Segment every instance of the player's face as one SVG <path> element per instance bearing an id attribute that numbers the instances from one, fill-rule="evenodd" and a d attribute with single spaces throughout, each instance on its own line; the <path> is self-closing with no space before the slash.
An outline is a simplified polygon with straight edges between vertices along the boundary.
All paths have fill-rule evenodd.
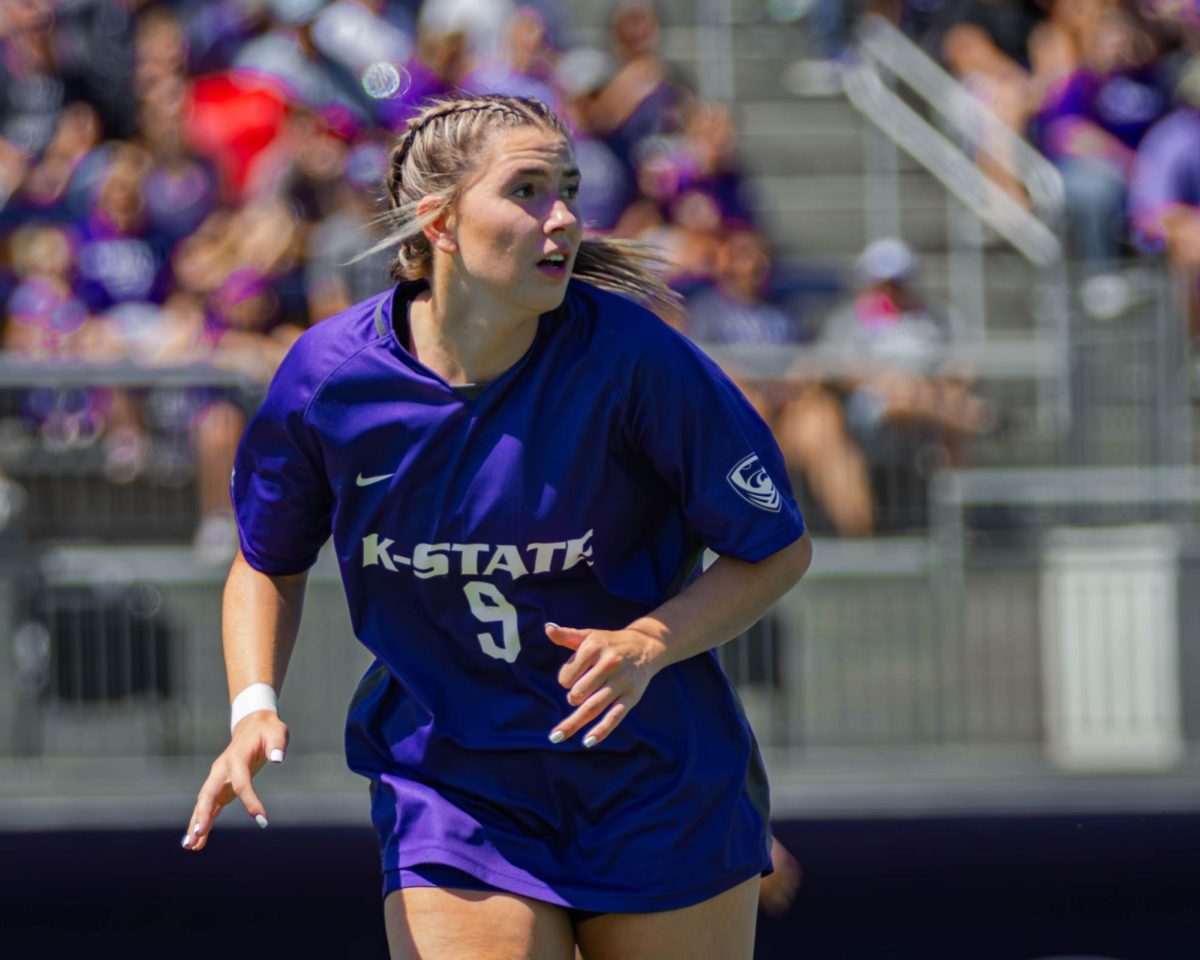
<path id="1" fill-rule="evenodd" d="M 556 308 L 562 301 L 583 233 L 577 198 L 580 177 L 569 142 L 554 132 L 535 127 L 522 127 L 494 135 L 488 143 L 477 174 L 459 198 L 452 221 L 457 249 L 456 262 L 466 282 L 479 288 L 480 293 L 518 313 L 540 314 Z"/>

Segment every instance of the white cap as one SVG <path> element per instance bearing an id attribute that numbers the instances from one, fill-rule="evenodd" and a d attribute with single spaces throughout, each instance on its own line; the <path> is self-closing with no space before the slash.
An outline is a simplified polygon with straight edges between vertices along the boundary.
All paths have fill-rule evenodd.
<path id="1" fill-rule="evenodd" d="M 919 264 L 919 258 L 909 245 L 897 238 L 882 238 L 869 244 L 860 256 L 856 264 L 856 270 L 861 281 L 867 283 L 889 281 L 898 282 L 910 279 L 916 274 Z"/>

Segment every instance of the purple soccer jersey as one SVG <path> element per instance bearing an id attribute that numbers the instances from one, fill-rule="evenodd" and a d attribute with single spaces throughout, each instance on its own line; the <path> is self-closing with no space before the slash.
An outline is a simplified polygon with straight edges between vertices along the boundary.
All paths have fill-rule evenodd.
<path id="1" fill-rule="evenodd" d="M 753 563 L 796 541 L 804 530 L 771 432 L 728 379 L 697 349 L 649 312 L 625 299 L 573 280 L 562 307 L 541 317 L 534 341 L 522 359 L 473 399 L 422 365 L 404 347 L 407 305 L 425 284 L 407 283 L 315 326 L 290 351 L 240 445 L 232 487 L 243 552 L 251 566 L 270 575 L 306 570 L 331 532 L 357 638 L 377 657 L 352 699 L 345 736 L 349 767 L 371 780 L 372 810 L 385 872 L 431 863 L 454 867 L 502 889 L 581 909 L 624 912 L 669 909 L 703 900 L 769 867 L 767 783 L 753 735 L 713 650 L 666 668 L 652 680 L 643 698 L 611 735 L 589 751 L 578 736 L 554 746 L 547 735 L 571 711 L 556 675 L 569 653 L 545 638 L 544 624 L 616 630 L 658 606 L 696 575 L 703 546 Z"/>

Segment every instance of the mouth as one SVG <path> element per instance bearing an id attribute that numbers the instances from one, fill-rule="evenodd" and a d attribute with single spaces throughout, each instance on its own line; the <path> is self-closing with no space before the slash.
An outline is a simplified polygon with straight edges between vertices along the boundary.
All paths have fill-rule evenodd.
<path id="1" fill-rule="evenodd" d="M 544 257 L 537 264 L 537 269 L 547 275 L 556 278 L 566 277 L 570 258 L 569 253 L 557 252 Z"/>

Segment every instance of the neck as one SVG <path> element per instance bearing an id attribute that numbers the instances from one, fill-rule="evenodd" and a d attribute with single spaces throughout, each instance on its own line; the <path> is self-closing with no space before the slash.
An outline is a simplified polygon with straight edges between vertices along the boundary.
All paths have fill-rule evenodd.
<path id="1" fill-rule="evenodd" d="M 409 318 L 410 343 L 413 354 L 427 367 L 451 384 L 484 383 L 497 379 L 524 355 L 532 343 L 538 328 L 538 315 L 515 311 L 496 300 L 480 302 L 459 285 L 435 272 L 428 291 L 420 294 L 412 303 Z"/>

